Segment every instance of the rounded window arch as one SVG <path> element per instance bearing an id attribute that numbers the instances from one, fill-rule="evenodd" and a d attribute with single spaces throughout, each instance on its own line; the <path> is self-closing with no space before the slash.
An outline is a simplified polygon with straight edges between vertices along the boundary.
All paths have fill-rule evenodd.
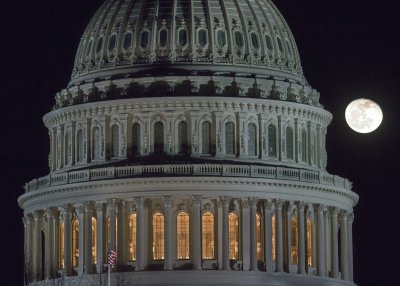
<path id="1" fill-rule="evenodd" d="M 188 43 L 188 34 L 187 30 L 183 28 L 184 29 L 179 29 L 178 34 L 178 41 L 179 45 L 183 47 L 184 46 Z"/>
<path id="2" fill-rule="evenodd" d="M 132 213 L 129 217 L 129 261 L 136 261 L 136 237 L 137 235 L 136 230 L 137 232 L 136 225 L 136 213 Z"/>
<path id="3" fill-rule="evenodd" d="M 214 216 L 209 210 L 202 215 L 202 259 L 214 259 L 215 257 L 215 250 L 214 221 Z"/>
<path id="4" fill-rule="evenodd" d="M 159 121 L 154 124 L 154 153 L 163 153 L 164 151 L 164 124 L 161 122 Z"/>
<path id="5" fill-rule="evenodd" d="M 268 156 L 273 157 L 277 157 L 277 130 L 275 125 L 274 124 L 270 124 L 268 127 Z"/>
<path id="6" fill-rule="evenodd" d="M 182 211 L 178 213 L 177 218 L 177 259 L 189 259 L 190 242 L 190 238 L 189 217 L 188 213 Z"/>
<path id="7" fill-rule="evenodd" d="M 229 223 L 229 259 L 238 260 L 239 258 L 239 221 L 238 216 L 235 212 L 230 212 L 228 217 Z"/>
<path id="8" fill-rule="evenodd" d="M 257 156 L 257 128 L 255 123 L 251 123 L 249 124 L 248 125 L 247 135 L 248 143 L 248 155 L 251 156 Z"/>
<path id="9" fill-rule="evenodd" d="M 163 260 L 164 258 L 164 216 L 161 212 L 157 212 L 153 214 L 153 248 L 152 246 L 153 252 L 153 260 Z"/>
<path id="10" fill-rule="evenodd" d="M 237 30 L 237 31 L 234 32 L 234 37 L 236 46 L 240 49 L 243 48 L 244 44 L 243 36 L 241 32 Z"/>
<path id="11" fill-rule="evenodd" d="M 218 31 L 217 29 L 216 35 L 217 43 L 220 48 L 223 48 L 226 44 L 226 34 L 224 30 L 219 29 Z"/>
<path id="12" fill-rule="evenodd" d="M 202 123 L 201 131 L 202 131 L 201 137 L 202 135 L 201 142 L 201 153 L 204 154 L 211 154 L 211 123 L 207 121 L 206 121 Z"/>
<path id="13" fill-rule="evenodd" d="M 236 145 L 235 138 L 235 126 L 233 122 L 227 122 L 225 125 L 225 153 L 228 155 L 235 155 L 235 143 Z"/>
<path id="14" fill-rule="evenodd" d="M 132 32 L 127 32 L 124 36 L 123 44 L 123 48 L 126 50 L 130 49 L 132 44 L 133 35 Z"/>
<path id="15" fill-rule="evenodd" d="M 109 42 L 108 49 L 109 51 L 113 51 L 114 50 L 116 46 L 116 42 L 117 38 L 116 34 L 114 34 L 110 37 Z"/>
<path id="16" fill-rule="evenodd" d="M 161 47 L 165 47 L 168 43 L 168 31 L 165 29 L 161 29 L 159 33 L 159 44 Z"/>
<path id="17" fill-rule="evenodd" d="M 188 154 L 189 150 L 188 141 L 188 127 L 186 122 L 185 121 L 181 121 L 178 125 L 178 154 Z"/>
<path id="18" fill-rule="evenodd" d="M 143 48 L 147 48 L 149 44 L 150 36 L 150 35 L 149 31 L 145 30 L 143 31 L 142 32 L 140 38 L 140 47 Z"/>
<path id="19" fill-rule="evenodd" d="M 202 47 L 204 47 L 208 42 L 207 35 L 207 31 L 204 29 L 200 29 L 197 31 L 198 37 L 198 44 Z"/>
<path id="20" fill-rule="evenodd" d="M 291 126 L 287 126 L 286 129 L 286 158 L 289 159 L 293 160 L 294 158 L 293 142 L 294 138 L 293 134 L 293 130 Z"/>
<path id="21" fill-rule="evenodd" d="M 96 48 L 96 52 L 97 54 L 101 52 L 103 44 L 103 37 L 100 37 L 98 40 Z"/>
<path id="22" fill-rule="evenodd" d="M 119 157 L 120 149 L 120 129 L 118 125 L 117 124 L 113 124 L 111 130 L 111 137 L 112 135 L 111 142 L 111 156 L 114 157 Z"/>

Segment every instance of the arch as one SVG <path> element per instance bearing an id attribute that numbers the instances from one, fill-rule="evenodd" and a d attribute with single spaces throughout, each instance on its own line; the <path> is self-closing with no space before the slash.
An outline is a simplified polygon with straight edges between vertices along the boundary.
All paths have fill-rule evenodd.
<path id="1" fill-rule="evenodd" d="M 235 144 L 236 146 L 235 137 L 235 124 L 232 122 L 227 122 L 225 125 L 225 154 L 230 155 L 235 155 Z"/>
<path id="2" fill-rule="evenodd" d="M 153 248 L 152 246 L 153 252 L 153 260 L 163 260 L 164 258 L 164 216 L 161 212 L 157 212 L 153 214 Z"/>
<path id="3" fill-rule="evenodd" d="M 178 125 L 178 154 L 188 154 L 188 149 L 189 151 L 188 144 L 188 127 L 186 122 L 185 121 L 181 121 Z"/>
<path id="4" fill-rule="evenodd" d="M 137 232 L 136 223 L 136 213 L 132 213 L 129 217 L 129 261 L 136 261 L 136 230 Z"/>
<path id="5" fill-rule="evenodd" d="M 268 129 L 268 156 L 273 157 L 277 157 L 277 129 L 275 125 L 273 124 L 269 124 Z"/>
<path id="6" fill-rule="evenodd" d="M 188 259 L 190 258 L 189 254 L 190 246 L 190 232 L 189 225 L 190 227 L 189 217 L 188 213 L 182 211 L 178 213 L 177 218 L 177 259 Z"/>
<path id="7" fill-rule="evenodd" d="M 97 219 L 94 217 L 92 217 L 91 221 L 92 239 L 92 260 L 95 265 L 97 262 Z"/>
<path id="8" fill-rule="evenodd" d="M 93 128 L 92 133 L 92 160 L 96 160 L 100 159 L 101 142 L 100 141 L 100 128 L 96 126 L 96 127 Z"/>
<path id="9" fill-rule="evenodd" d="M 208 121 L 204 121 L 201 126 L 201 149 L 201 154 L 211 154 L 211 123 Z"/>
<path id="10" fill-rule="evenodd" d="M 291 219 L 291 248 L 290 259 L 292 264 L 297 264 L 298 262 L 298 226 L 297 219 L 294 215 Z"/>
<path id="11" fill-rule="evenodd" d="M 258 261 L 262 261 L 263 259 L 263 255 L 262 248 L 263 250 L 262 239 L 262 219 L 261 214 L 257 212 L 256 215 L 256 228 L 257 246 L 257 259 Z"/>
<path id="12" fill-rule="evenodd" d="M 239 260 L 239 221 L 238 216 L 235 212 L 230 212 L 229 215 L 229 259 Z"/>
<path id="13" fill-rule="evenodd" d="M 78 219 L 74 219 L 72 222 L 72 259 L 73 267 L 78 267 L 79 265 L 79 254 L 80 256 L 79 249 L 79 223 Z"/>
<path id="14" fill-rule="evenodd" d="M 249 125 L 248 123 L 247 134 L 248 132 L 247 137 L 248 143 L 247 141 L 248 149 L 248 156 L 257 156 L 257 151 L 258 153 L 257 146 L 257 128 L 255 123 L 250 123 Z"/>
<path id="15" fill-rule="evenodd" d="M 303 127 L 301 133 L 302 153 L 302 161 L 305 162 L 307 161 L 307 136 L 306 132 L 304 128 Z"/>
<path id="16" fill-rule="evenodd" d="M 293 160 L 294 159 L 293 144 L 294 137 L 293 134 L 293 129 L 291 126 L 287 126 L 286 129 L 286 158 L 289 159 Z"/>
<path id="17" fill-rule="evenodd" d="M 213 259 L 215 258 L 215 254 L 214 225 L 214 216 L 211 212 L 207 211 L 202 216 L 202 259 Z"/>
<path id="18" fill-rule="evenodd" d="M 272 260 L 275 261 L 276 259 L 276 215 L 273 215 L 272 218 L 272 248 L 271 252 L 272 256 Z"/>
<path id="19" fill-rule="evenodd" d="M 117 124 L 113 124 L 111 128 L 111 156 L 114 157 L 119 157 L 120 147 L 120 129 L 118 125 Z"/>
<path id="20" fill-rule="evenodd" d="M 64 238 L 65 226 L 64 222 L 61 222 L 59 226 L 59 263 L 58 268 L 60 269 L 64 269 L 65 265 L 65 259 L 64 255 L 65 243 Z"/>
<path id="21" fill-rule="evenodd" d="M 79 164 L 79 162 L 83 162 L 84 158 L 84 147 L 83 130 L 81 129 L 80 128 L 77 132 L 76 147 L 77 145 L 76 154 L 76 160 Z"/>
<path id="22" fill-rule="evenodd" d="M 164 124 L 160 121 L 159 121 L 154 124 L 154 153 L 163 153 L 164 151 Z"/>
<path id="23" fill-rule="evenodd" d="M 132 128 L 132 155 L 140 155 L 141 151 L 141 127 L 139 123 L 133 123 Z"/>
<path id="24" fill-rule="evenodd" d="M 307 219 L 307 229 L 306 233 L 307 245 L 307 263 L 309 267 L 310 267 L 314 266 L 313 255 L 313 234 L 312 236 L 313 230 L 313 222 L 311 219 Z"/>

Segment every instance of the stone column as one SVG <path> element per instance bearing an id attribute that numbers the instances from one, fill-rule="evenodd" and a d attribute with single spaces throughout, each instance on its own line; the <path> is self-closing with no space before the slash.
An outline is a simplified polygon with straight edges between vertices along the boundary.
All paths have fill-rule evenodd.
<path id="1" fill-rule="evenodd" d="M 234 151 L 236 151 L 236 155 L 239 154 L 239 158 L 247 157 L 248 156 L 247 147 L 247 142 L 246 137 L 247 137 L 245 133 L 246 128 L 244 128 L 246 117 L 247 119 L 247 113 L 245 112 L 237 112 L 236 124 L 236 128 L 237 134 L 234 142 L 238 142 L 239 149 Z"/>
<path id="2" fill-rule="evenodd" d="M 335 207 L 334 206 L 331 210 L 331 233 L 330 231 L 331 237 L 331 277 L 337 279 L 339 278 L 339 274 L 338 245 L 338 222 L 337 217 L 339 209 Z"/>
<path id="3" fill-rule="evenodd" d="M 47 219 L 46 228 L 45 233 L 46 231 L 45 240 L 45 279 L 49 279 L 54 278 L 54 272 L 55 274 L 54 265 L 54 223 L 55 209 L 53 208 L 47 208 L 46 211 L 46 215 Z"/>
<path id="4" fill-rule="evenodd" d="M 283 233 L 282 222 L 283 224 L 282 215 L 282 201 L 278 200 L 277 200 L 275 204 L 276 214 L 276 218 L 275 223 L 276 229 L 275 234 L 276 232 L 276 248 L 275 246 L 276 252 L 276 267 L 275 271 L 278 272 L 283 272 Z"/>
<path id="5" fill-rule="evenodd" d="M 24 217 L 25 235 L 25 264 L 26 278 L 28 282 L 32 281 L 32 272 L 33 260 L 34 258 L 32 254 L 33 254 L 33 223 L 34 223 L 32 215 L 29 214 Z"/>
<path id="6" fill-rule="evenodd" d="M 257 212 L 257 205 L 258 199 L 254 198 L 250 198 L 252 199 L 249 199 L 250 207 L 250 271 L 258 271 L 257 258 L 257 222 L 256 218 Z"/>
<path id="7" fill-rule="evenodd" d="M 117 251 L 116 232 L 116 205 L 117 201 L 114 199 L 112 199 L 107 201 L 107 209 L 109 221 L 109 230 L 108 237 L 109 241 L 106 243 L 108 243 L 111 250 Z M 117 258 L 117 263 L 118 261 L 118 256 Z"/>
<path id="8" fill-rule="evenodd" d="M 231 270 L 230 266 L 229 253 L 229 218 L 228 220 L 229 214 L 229 206 L 230 198 L 226 197 L 222 197 L 220 198 L 222 205 L 222 269 L 225 270 Z"/>
<path id="9" fill-rule="evenodd" d="M 286 235 L 285 246 L 285 251 L 284 268 L 286 272 L 290 273 L 291 260 L 292 240 L 292 233 L 291 222 L 295 207 L 293 202 L 289 202 L 288 206 L 287 204 L 285 219 L 286 219 L 285 227 L 286 225 L 285 231 Z"/>
<path id="10" fill-rule="evenodd" d="M 325 235 L 324 226 L 325 222 L 324 221 L 324 212 L 325 208 L 324 205 L 320 205 L 316 207 L 317 221 L 317 271 L 317 275 L 320 276 L 326 276 L 325 259 L 325 243 L 324 233 Z"/>
<path id="11" fill-rule="evenodd" d="M 172 203 L 172 196 L 165 196 L 163 197 L 164 207 L 164 222 L 165 220 L 164 227 L 164 270 L 173 270 L 173 266 L 172 263 L 173 259 L 172 254 L 172 209 L 171 211 Z"/>
<path id="12" fill-rule="evenodd" d="M 85 231 L 84 206 L 78 206 L 76 209 L 77 213 L 77 217 L 79 222 L 79 235 L 78 242 L 79 248 L 78 269 L 77 268 L 78 275 L 82 275 L 84 272 L 84 257 L 85 249 L 84 245 L 85 243 L 84 239 Z"/>
<path id="13" fill-rule="evenodd" d="M 54 225 L 54 253 L 53 260 L 54 264 L 53 271 L 54 269 L 53 277 L 56 277 L 58 272 L 61 268 L 60 261 L 60 213 L 57 208 L 56 210 L 55 208 Z"/>
<path id="14" fill-rule="evenodd" d="M 34 223 L 33 244 L 33 279 L 34 281 L 38 281 L 42 280 L 42 225 L 42 220 L 43 216 L 41 211 L 36 211 L 33 213 L 34 219 Z"/>
<path id="15" fill-rule="evenodd" d="M 96 247 L 97 258 L 96 265 L 96 269 L 97 273 L 101 273 L 102 272 L 103 264 L 107 263 L 107 259 L 105 253 L 105 240 L 104 242 L 105 234 L 104 226 L 105 224 L 104 215 L 105 211 L 105 207 L 103 203 L 96 203 L 95 207 L 96 209 L 96 219 L 97 223 L 96 228 L 96 236 L 97 240 Z"/>
<path id="16" fill-rule="evenodd" d="M 298 224 L 298 274 L 305 274 L 306 272 L 306 256 L 305 247 L 306 249 L 305 238 L 306 237 L 305 230 L 306 226 L 305 225 L 305 205 L 302 201 L 297 204 Z"/>
<path id="17" fill-rule="evenodd" d="M 92 202 L 88 202 L 84 204 L 84 220 L 83 218 L 84 224 L 84 253 L 83 251 L 84 257 L 84 273 L 87 274 L 92 274 L 93 272 L 92 245 L 92 220 L 93 204 Z"/>
<path id="18" fill-rule="evenodd" d="M 68 204 L 63 206 L 64 228 L 64 272 L 66 276 L 71 276 L 72 274 L 72 211 L 73 209 L 71 205 Z"/>
<path id="19" fill-rule="evenodd" d="M 217 219 L 216 221 L 217 225 L 216 230 L 217 238 L 216 243 L 217 241 L 217 256 L 218 270 L 221 270 L 223 267 L 223 206 L 222 201 L 221 199 L 217 199 Z"/>
<path id="20" fill-rule="evenodd" d="M 143 222 L 143 211 L 144 201 L 143 197 L 138 197 L 140 198 L 135 198 L 134 201 L 136 208 L 136 260 L 136 264 L 135 271 L 140 271 L 144 269 L 144 260 L 145 254 L 144 243 L 143 238 L 144 240 L 143 229 L 144 231 Z"/>
<path id="21" fill-rule="evenodd" d="M 201 265 L 202 260 L 201 249 L 202 245 L 201 236 L 201 203 L 202 199 L 201 196 L 193 196 L 192 200 L 193 202 L 193 224 L 192 222 L 193 228 L 193 269 L 196 270 L 201 270 L 202 268 L 202 263 Z"/>
<path id="22" fill-rule="evenodd" d="M 332 270 L 331 265 L 331 223 L 330 210 L 328 209 L 326 209 L 324 217 L 325 223 L 324 230 L 325 228 L 325 249 L 326 257 L 325 255 L 326 263 L 326 274 L 328 277 L 331 270 Z"/>
<path id="23" fill-rule="evenodd" d="M 273 248 L 272 243 L 272 219 L 274 208 L 273 204 L 270 200 L 266 200 L 264 204 L 264 255 L 266 270 L 268 272 L 273 272 L 272 251 Z"/>
<path id="24" fill-rule="evenodd" d="M 348 227 L 347 231 L 348 251 L 348 271 L 349 281 L 352 282 L 354 281 L 353 272 L 353 244 L 352 231 L 352 227 L 354 220 L 354 215 L 353 213 L 349 213 L 348 217 L 347 226 Z"/>
<path id="25" fill-rule="evenodd" d="M 246 271 L 250 270 L 250 234 L 250 212 L 249 199 L 242 199 L 242 202 L 241 217 L 239 220 L 240 231 L 241 245 L 241 250 L 242 268 L 245 272 Z M 240 238 L 239 241 L 240 243 Z"/>
<path id="26" fill-rule="evenodd" d="M 307 214 L 308 218 L 312 221 L 311 236 L 311 245 L 312 251 L 311 255 L 312 261 L 312 266 L 315 267 L 317 258 L 316 257 L 316 222 L 314 212 L 314 208 L 312 204 L 308 204 L 307 209 Z"/>
<path id="27" fill-rule="evenodd" d="M 117 224 L 117 253 L 118 265 L 124 265 L 126 262 L 126 248 L 127 250 L 126 243 L 126 205 L 125 201 L 120 200 L 122 201 L 119 201 L 117 207 L 118 207 Z"/>
<path id="28" fill-rule="evenodd" d="M 341 233 L 340 231 L 341 237 L 341 251 L 340 255 L 341 273 L 341 278 L 344 280 L 349 280 L 349 274 L 348 276 L 349 270 L 348 272 L 349 266 L 348 268 L 349 263 L 348 258 L 349 258 L 348 251 L 348 224 L 347 219 L 348 221 L 348 216 L 347 212 L 343 211 L 341 214 Z"/>
<path id="29" fill-rule="evenodd" d="M 213 125 L 214 123 L 213 130 L 216 132 L 214 133 L 215 139 L 215 147 L 216 145 L 215 153 L 215 157 L 223 157 L 225 148 L 223 145 L 224 143 L 222 131 L 222 126 L 223 122 L 222 121 L 224 114 L 222 111 L 215 111 L 213 115 Z"/>
<path id="30" fill-rule="evenodd" d="M 261 156 L 261 159 L 266 159 L 268 156 L 268 139 L 267 120 L 267 115 L 264 113 L 262 113 L 258 115 L 259 119 L 259 131 L 261 144 L 261 148 L 260 152 Z"/>

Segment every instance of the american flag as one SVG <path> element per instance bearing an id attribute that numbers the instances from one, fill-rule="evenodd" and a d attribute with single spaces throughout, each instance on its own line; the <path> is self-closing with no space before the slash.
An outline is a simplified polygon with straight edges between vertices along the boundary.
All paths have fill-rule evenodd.
<path id="1" fill-rule="evenodd" d="M 117 253 L 113 250 L 110 248 L 109 247 L 108 256 L 108 265 L 109 263 L 110 267 L 114 267 L 115 265 L 115 263 L 117 259 Z"/>

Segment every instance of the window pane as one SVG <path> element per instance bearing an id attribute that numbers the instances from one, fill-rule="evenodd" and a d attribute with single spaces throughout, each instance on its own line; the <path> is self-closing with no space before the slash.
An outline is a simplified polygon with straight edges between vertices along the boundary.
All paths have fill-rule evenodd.
<path id="1" fill-rule="evenodd" d="M 133 155 L 137 155 L 140 154 L 140 137 L 141 129 L 139 124 L 138 123 L 134 123 L 132 127 L 132 153 Z"/>
<path id="2" fill-rule="evenodd" d="M 188 153 L 188 149 L 187 130 L 187 123 L 182 121 L 178 125 L 178 153 L 181 154 L 186 154 Z"/>
<path id="3" fill-rule="evenodd" d="M 190 240 L 189 233 L 189 216 L 186 212 L 182 212 L 178 214 L 177 219 L 177 259 L 189 259 Z"/>
<path id="4" fill-rule="evenodd" d="M 211 152 L 211 123 L 209 122 L 203 122 L 202 127 L 202 154 L 210 154 Z"/>
<path id="5" fill-rule="evenodd" d="M 103 42 L 103 38 L 101 37 L 98 41 L 96 49 L 96 53 L 99 53 L 102 49 Z"/>
<path id="6" fill-rule="evenodd" d="M 276 128 L 275 126 L 271 124 L 268 128 L 268 155 L 272 157 L 276 157 L 277 156 L 276 139 Z"/>
<path id="7" fill-rule="evenodd" d="M 286 158 L 291 159 L 293 159 L 293 130 L 289 125 L 286 129 Z"/>
<path id="8" fill-rule="evenodd" d="M 146 48 L 148 46 L 149 36 L 149 32 L 147 31 L 143 31 L 141 35 L 140 45 L 142 48 Z"/>
<path id="9" fill-rule="evenodd" d="M 117 125 L 113 125 L 112 128 L 112 157 L 119 157 L 119 126 Z"/>
<path id="10" fill-rule="evenodd" d="M 252 44 L 255 49 L 258 49 L 259 48 L 259 44 L 257 35 L 254 33 L 252 33 L 251 36 Z"/>
<path id="11" fill-rule="evenodd" d="M 64 223 L 60 223 L 59 230 L 59 248 L 60 254 L 59 269 L 64 269 L 65 264 L 64 255 L 64 249 L 65 245 L 64 238 L 64 233 L 65 229 L 64 227 Z"/>
<path id="12" fill-rule="evenodd" d="M 205 30 L 204 29 L 200 29 L 198 32 L 199 45 L 201 46 L 205 46 L 207 43 L 207 34 Z"/>
<path id="13" fill-rule="evenodd" d="M 214 217 L 212 213 L 211 212 L 207 212 L 203 214 L 202 219 L 202 258 L 205 259 L 214 259 L 214 243 L 215 245 L 214 238 Z"/>
<path id="14" fill-rule="evenodd" d="M 257 136 L 256 125 L 252 123 L 248 125 L 248 155 L 251 156 L 257 156 L 257 142 L 256 138 Z"/>
<path id="15" fill-rule="evenodd" d="M 271 42 L 271 38 L 267 33 L 265 36 L 267 47 L 271 52 L 273 49 L 272 40 Z"/>
<path id="16" fill-rule="evenodd" d="M 235 139 L 234 124 L 231 122 L 229 122 L 225 124 L 225 150 L 226 154 L 233 155 L 235 154 Z"/>
<path id="17" fill-rule="evenodd" d="M 130 215 L 129 220 L 129 261 L 135 261 L 136 259 L 136 214 L 134 213 Z"/>
<path id="18" fill-rule="evenodd" d="M 92 232 L 92 260 L 95 265 L 97 261 L 97 222 L 96 218 L 92 217 L 92 226 L 91 224 Z"/>
<path id="19" fill-rule="evenodd" d="M 311 220 L 309 219 L 307 219 L 307 257 L 308 266 L 313 266 L 313 252 L 312 243 L 313 245 L 312 238 L 313 238 L 312 234 L 313 228 L 313 224 Z"/>
<path id="20" fill-rule="evenodd" d="M 236 31 L 235 34 L 235 42 L 238 48 L 242 48 L 243 46 L 243 40 L 242 33 L 240 31 Z"/>
<path id="21" fill-rule="evenodd" d="M 166 46 L 167 44 L 167 42 L 168 32 L 164 29 L 160 31 L 159 40 L 161 48 L 162 47 Z"/>
<path id="22" fill-rule="evenodd" d="M 108 46 L 109 51 L 113 51 L 115 49 L 116 43 L 116 36 L 117 35 L 113 34 L 110 39 L 109 42 L 109 48 Z"/>
<path id="23" fill-rule="evenodd" d="M 235 260 L 239 259 L 239 233 L 238 216 L 234 213 L 229 213 L 229 259 L 235 259 Z"/>
<path id="24" fill-rule="evenodd" d="M 123 46 L 125 50 L 127 50 L 131 47 L 132 39 L 132 33 L 130 32 L 128 33 L 126 33 L 124 38 L 124 42 Z"/>
<path id="25" fill-rule="evenodd" d="M 164 132 L 163 123 L 161 122 L 157 122 L 154 127 L 154 152 L 157 153 L 162 153 L 164 150 Z"/>
<path id="26" fill-rule="evenodd" d="M 219 47 L 223 48 L 226 44 L 226 42 L 225 31 L 221 30 L 218 30 L 217 33 L 217 40 Z"/>
<path id="27" fill-rule="evenodd" d="M 272 220 L 272 258 L 275 262 L 276 258 L 276 224 L 275 215 L 273 215 Z"/>
<path id="28" fill-rule="evenodd" d="M 153 215 L 153 259 L 156 260 L 163 260 L 164 258 L 164 215 L 158 212 Z"/>
<path id="29" fill-rule="evenodd" d="M 72 243 L 73 267 L 78 267 L 79 261 L 79 221 L 76 219 L 75 219 L 72 224 L 73 232 L 72 239 Z"/>
<path id="30" fill-rule="evenodd" d="M 179 45 L 181 46 L 185 46 L 187 43 L 187 30 L 183 29 L 180 29 L 178 35 Z"/>
<path id="31" fill-rule="evenodd" d="M 256 215 L 256 228 L 257 246 L 257 260 L 259 261 L 263 260 L 262 251 L 262 228 L 261 224 L 262 224 L 261 216 L 258 212 Z"/>
<path id="32" fill-rule="evenodd" d="M 297 264 L 298 262 L 298 238 L 297 219 L 294 217 L 292 217 L 291 222 L 291 263 L 293 264 Z"/>

